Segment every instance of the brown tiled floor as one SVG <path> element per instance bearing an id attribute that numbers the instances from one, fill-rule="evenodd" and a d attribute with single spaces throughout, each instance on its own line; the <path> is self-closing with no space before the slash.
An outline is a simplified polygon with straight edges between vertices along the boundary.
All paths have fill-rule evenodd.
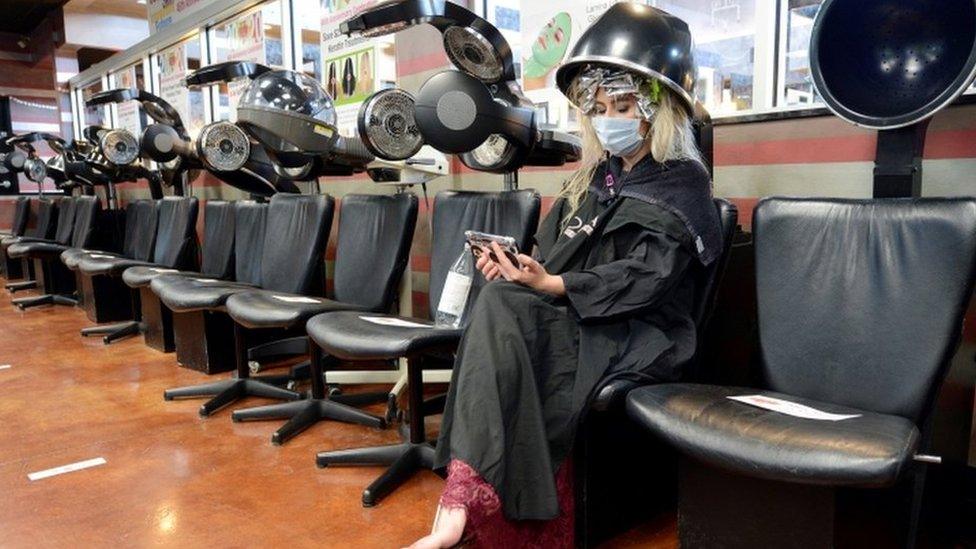
<path id="1" fill-rule="evenodd" d="M 226 409 L 206 421 L 196 414 L 200 401 L 164 402 L 162 392 L 166 388 L 203 382 L 207 376 L 177 367 L 174 357 L 148 349 L 137 337 L 105 347 L 99 339 L 82 339 L 77 330 L 90 324 L 82 311 L 60 307 L 19 312 L 9 304 L 10 295 L 0 290 L 0 364 L 12 365 L 0 372 L 0 547 L 176 546 L 181 547 L 397 547 L 426 534 L 442 481 L 429 472 L 418 476 L 375 508 L 365 510 L 360 504 L 361 490 L 380 472 L 379 468 L 316 469 L 315 451 L 395 442 L 397 433 L 323 422 L 284 446 L 275 448 L 268 439 L 279 422 L 233 424 Z M 624 547 L 675 547 L 673 520 L 633 530 L 610 545 Z M 96 457 L 106 458 L 108 464 L 30 483 L 28 473 Z"/>

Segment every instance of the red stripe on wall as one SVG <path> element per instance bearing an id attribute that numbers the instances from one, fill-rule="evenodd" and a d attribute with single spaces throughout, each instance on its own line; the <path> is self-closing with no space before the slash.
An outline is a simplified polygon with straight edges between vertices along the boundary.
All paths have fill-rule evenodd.
<path id="1" fill-rule="evenodd" d="M 742 226 L 744 231 L 750 231 L 751 227 L 754 209 L 760 198 L 748 197 L 731 197 L 727 199 L 738 207 L 738 224 Z"/>
<path id="2" fill-rule="evenodd" d="M 976 130 L 972 129 L 964 130 L 951 130 L 935 132 L 930 132 L 927 139 L 924 158 L 929 159 L 953 159 L 976 158 Z"/>
<path id="3" fill-rule="evenodd" d="M 716 167 L 731 166 L 814 163 L 869 162 L 874 160 L 876 149 L 876 134 L 867 134 L 788 140 L 724 143 L 715 143 L 715 163 Z M 976 129 L 928 132 L 925 154 L 925 159 L 955 159 L 976 158 Z"/>
<path id="4" fill-rule="evenodd" d="M 714 162 L 716 167 L 729 166 L 784 164 L 850 162 L 870 161 L 874 159 L 877 139 L 873 134 L 776 141 L 762 141 L 747 143 L 716 143 L 714 151 Z"/>

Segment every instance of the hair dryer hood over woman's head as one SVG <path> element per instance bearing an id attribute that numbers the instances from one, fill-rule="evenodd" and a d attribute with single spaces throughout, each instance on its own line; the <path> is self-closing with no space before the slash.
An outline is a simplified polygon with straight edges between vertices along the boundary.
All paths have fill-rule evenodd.
<path id="1" fill-rule="evenodd" d="M 637 3 L 621 2 L 611 7 L 583 33 L 571 52 L 568 60 L 557 70 L 556 81 L 560 89 L 571 101 L 576 102 L 572 88 L 582 70 L 601 67 L 611 70 L 623 70 L 649 81 L 656 81 L 668 88 L 680 99 L 689 113 L 694 111 L 695 68 L 692 50 L 692 38 L 688 26 L 684 21 L 656 8 Z"/>

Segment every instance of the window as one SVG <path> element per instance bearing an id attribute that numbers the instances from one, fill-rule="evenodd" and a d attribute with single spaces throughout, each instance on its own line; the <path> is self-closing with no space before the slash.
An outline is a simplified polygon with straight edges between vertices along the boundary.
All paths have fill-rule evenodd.
<path id="1" fill-rule="evenodd" d="M 152 59 L 155 69 L 157 95 L 171 104 L 181 116 L 184 125 L 191 135 L 195 135 L 205 123 L 204 91 L 200 90 L 190 90 L 183 84 L 187 74 L 201 67 L 200 44 L 196 36 L 170 47 L 154 55 Z"/>
<path id="2" fill-rule="evenodd" d="M 211 63 L 219 63 L 234 60 L 251 61 L 277 68 L 282 68 L 284 64 L 282 33 L 282 17 L 280 0 L 274 0 L 255 9 L 236 16 L 210 29 Z M 236 118 L 236 108 L 238 100 L 249 82 L 245 78 L 228 84 L 223 83 L 216 85 L 217 95 L 214 118 L 221 120 L 232 120 Z"/>
<path id="3" fill-rule="evenodd" d="M 137 136 L 147 126 L 147 117 L 136 101 L 129 101 L 124 103 L 111 105 L 114 123 L 114 127 L 127 129 Z M 147 89 L 142 61 L 110 74 L 109 79 L 111 88 L 133 88 L 142 90 Z"/>
<path id="4" fill-rule="evenodd" d="M 756 100 L 757 26 L 756 0 L 653 0 L 649 3 L 682 19 L 688 23 L 695 41 L 695 58 L 698 68 L 697 97 L 713 115 L 730 114 L 759 107 Z"/>
<path id="5" fill-rule="evenodd" d="M 812 105 L 821 101 L 815 90 L 812 82 L 808 49 L 814 21 L 822 0 L 790 0 L 784 4 L 782 36 L 782 42 L 785 50 L 782 54 L 781 71 L 781 90 L 779 105 L 789 107 Z"/>
<path id="6" fill-rule="evenodd" d="M 316 78 L 319 82 L 325 82 L 323 73 L 321 44 L 322 40 L 322 0 L 294 0 L 293 4 L 295 11 L 295 24 L 300 37 L 301 60 L 297 65 L 298 70 Z"/>
<path id="7" fill-rule="evenodd" d="M 91 96 L 104 90 L 101 80 L 81 88 L 81 100 L 83 108 L 82 128 L 89 126 L 107 126 L 109 122 L 109 117 L 105 106 L 88 106 L 87 103 Z"/>

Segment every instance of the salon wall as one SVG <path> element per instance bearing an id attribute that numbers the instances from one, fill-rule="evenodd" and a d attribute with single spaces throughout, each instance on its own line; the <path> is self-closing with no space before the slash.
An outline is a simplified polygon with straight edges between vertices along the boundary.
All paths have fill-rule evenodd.
<path id="1" fill-rule="evenodd" d="M 61 110 L 59 94 L 56 90 L 56 73 L 55 52 L 61 31 L 57 16 L 51 15 L 37 27 L 23 47 L 18 43 L 24 36 L 0 32 L 0 96 L 9 96 L 12 128 L 15 133 L 34 131 L 43 131 L 57 134 L 61 133 Z M 12 198 L 0 197 L 0 229 L 8 229 L 12 216 L 14 203 Z M 20 185 L 22 192 L 35 192 L 38 187 L 21 176 Z M 42 155 L 51 154 L 45 145 L 41 144 L 37 147 Z"/>

